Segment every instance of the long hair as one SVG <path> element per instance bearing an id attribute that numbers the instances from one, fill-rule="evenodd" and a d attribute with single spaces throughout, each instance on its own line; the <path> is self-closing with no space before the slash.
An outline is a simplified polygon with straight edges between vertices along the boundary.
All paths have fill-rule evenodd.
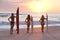
<path id="1" fill-rule="evenodd" d="M 28 15 L 27 18 L 27 20 L 30 20 L 30 15 Z"/>
<path id="2" fill-rule="evenodd" d="M 42 21 L 44 19 L 44 15 L 42 15 L 41 18 Z"/>

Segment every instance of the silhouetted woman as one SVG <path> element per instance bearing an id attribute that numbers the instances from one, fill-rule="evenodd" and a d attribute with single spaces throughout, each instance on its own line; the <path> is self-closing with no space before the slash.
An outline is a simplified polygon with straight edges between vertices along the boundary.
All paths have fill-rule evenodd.
<path id="1" fill-rule="evenodd" d="M 43 33 L 44 30 L 44 23 L 45 25 L 44 20 L 45 18 L 43 14 L 40 19 L 41 25 L 41 29 Z"/>
<path id="2" fill-rule="evenodd" d="M 10 34 L 13 34 L 13 30 L 14 24 L 14 19 L 15 17 L 13 13 L 12 13 L 10 17 L 9 16 L 8 20 L 10 23 L 11 28 L 10 29 Z"/>
<path id="3" fill-rule="evenodd" d="M 26 24 L 27 22 L 27 33 L 29 33 L 29 30 L 31 19 L 29 14 L 25 20 Z"/>

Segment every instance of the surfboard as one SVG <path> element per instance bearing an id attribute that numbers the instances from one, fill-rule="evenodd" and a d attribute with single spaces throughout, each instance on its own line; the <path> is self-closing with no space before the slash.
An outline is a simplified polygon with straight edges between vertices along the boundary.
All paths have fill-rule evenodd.
<path id="1" fill-rule="evenodd" d="M 48 15 L 46 13 L 46 19 L 47 17 L 46 22 L 46 30 L 48 33 Z"/>
<path id="2" fill-rule="evenodd" d="M 33 34 L 33 17 L 31 15 L 31 31 Z"/>
<path id="3" fill-rule="evenodd" d="M 16 13 L 16 24 L 17 30 L 17 34 L 19 34 L 19 8 L 18 6 Z"/>

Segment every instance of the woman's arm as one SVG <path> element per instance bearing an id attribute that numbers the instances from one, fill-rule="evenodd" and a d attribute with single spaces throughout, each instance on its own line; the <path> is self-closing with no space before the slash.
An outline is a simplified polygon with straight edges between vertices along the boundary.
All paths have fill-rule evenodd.
<path id="1" fill-rule="evenodd" d="M 40 23 L 40 20 L 39 21 Z"/>
<path id="2" fill-rule="evenodd" d="M 9 16 L 8 21 L 10 21 L 10 17 Z"/>
<path id="3" fill-rule="evenodd" d="M 41 19 L 38 21 L 41 22 Z"/>

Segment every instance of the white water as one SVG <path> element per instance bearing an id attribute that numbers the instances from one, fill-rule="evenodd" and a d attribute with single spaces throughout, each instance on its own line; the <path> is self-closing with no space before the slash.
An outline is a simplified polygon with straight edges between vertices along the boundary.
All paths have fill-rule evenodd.
<path id="1" fill-rule="evenodd" d="M 52 13 L 54 14 L 48 14 L 48 19 L 49 21 L 48 26 L 60 26 L 60 14 L 58 13 L 59 14 Z M 2 24 L 1 26 L 1 22 L 6 22 L 10 23 L 8 21 L 8 16 L 9 18 L 10 14 L 0 14 L 1 15 L 9 15 L 6 17 L 1 17 L 0 15 L 0 29 L 10 29 L 10 25 L 6 25 L 3 23 Z M 36 22 L 34 22 L 34 27 L 40 27 L 39 23 L 38 22 L 39 20 L 42 14 L 31 14 L 29 14 L 33 16 L 33 20 L 36 21 L 38 21 Z M 22 16 L 21 14 L 19 18 L 20 22 L 22 21 L 26 21 L 25 20 L 25 19 L 27 15 L 28 14 L 23 14 Z M 20 25 L 20 28 L 26 28 L 26 24 L 22 25 L 20 23 L 19 27 Z M 43 14 L 45 17 L 46 17 L 46 14 Z M 14 28 L 15 30 L 16 28 L 16 24 Z M 23 23 L 25 22 L 21 22 Z"/>

